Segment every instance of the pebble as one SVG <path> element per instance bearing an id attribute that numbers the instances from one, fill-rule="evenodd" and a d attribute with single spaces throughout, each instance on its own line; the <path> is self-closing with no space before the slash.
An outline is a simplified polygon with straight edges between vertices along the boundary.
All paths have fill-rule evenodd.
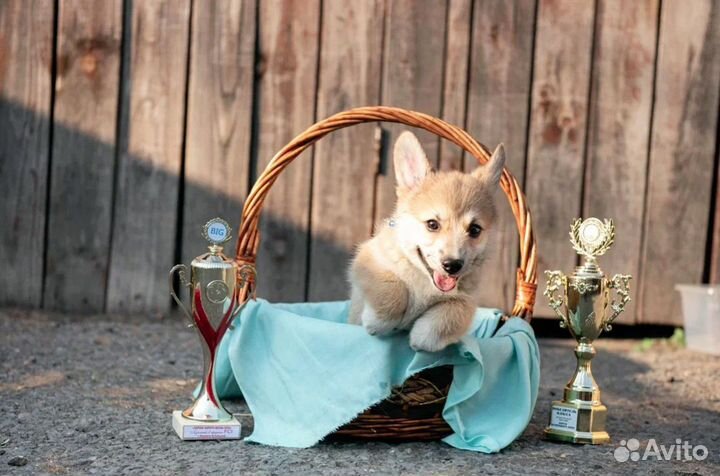
<path id="1" fill-rule="evenodd" d="M 79 420 L 75 426 L 75 430 L 83 432 L 87 432 L 88 430 L 91 426 L 91 424 L 88 419 L 84 417 Z"/>
<path id="2" fill-rule="evenodd" d="M 97 459 L 97 457 L 93 456 L 88 458 L 80 460 L 73 465 L 76 466 L 85 466 L 93 464 Z"/>
<path id="3" fill-rule="evenodd" d="M 28 464 L 28 461 L 26 457 L 22 456 L 15 456 L 9 460 L 7 464 L 11 466 L 15 466 L 17 467 L 24 466 Z"/>

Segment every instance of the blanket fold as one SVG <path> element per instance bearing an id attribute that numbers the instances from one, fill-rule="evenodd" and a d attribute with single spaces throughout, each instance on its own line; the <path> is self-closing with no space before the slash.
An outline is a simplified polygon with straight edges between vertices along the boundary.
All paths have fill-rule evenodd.
<path id="1" fill-rule="evenodd" d="M 258 299 L 247 303 L 224 338 L 217 355 L 216 386 L 221 398 L 244 397 L 254 417 L 254 432 L 246 440 L 263 444 L 291 447 L 309 447 L 371 406 L 389 396 L 391 389 L 423 369 L 444 365 L 454 365 L 454 377 L 442 415 L 454 432 L 443 441 L 458 448 L 489 453 L 499 451 L 520 435 L 527 425 L 533 412 L 539 385 L 539 350 L 531 327 L 520 318 L 511 318 L 492 336 L 501 317 L 500 310 L 478 309 L 470 330 L 460 343 L 437 353 L 415 352 L 409 347 L 407 332 L 381 338 L 369 336 L 362 327 L 346 324 L 349 302 L 277 304 Z"/>

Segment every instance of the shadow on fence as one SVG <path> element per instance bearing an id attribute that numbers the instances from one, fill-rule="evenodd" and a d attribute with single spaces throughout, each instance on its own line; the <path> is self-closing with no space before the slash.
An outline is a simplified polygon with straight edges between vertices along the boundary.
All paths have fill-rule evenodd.
<path id="1" fill-rule="evenodd" d="M 0 99 L 0 130 L 4 139 L 0 142 L 0 187 L 3 191 L 0 216 L 0 258 L 7 268 L 0 275 L 0 306 L 36 307 L 41 301 L 46 309 L 89 313 L 102 311 L 129 312 L 138 307 L 135 303 L 151 303 L 155 312 L 164 312 L 168 307 L 167 273 L 176 261 L 203 253 L 201 226 L 205 220 L 218 215 L 225 217 L 236 230 L 243 203 L 222 191 L 188 181 L 153 164 L 151 160 L 59 123 L 50 124 L 48 118 L 7 99 Z M 259 268 L 259 295 L 273 299 L 302 300 L 306 298 L 309 273 L 307 269 L 291 269 L 289 257 L 302 252 L 308 267 L 311 242 L 316 253 L 332 256 L 339 262 L 334 276 L 322 276 L 323 280 L 345 280 L 345 271 L 352 252 L 326 237 L 308 234 L 308 230 L 266 213 L 262 218 L 267 235 L 262 237 L 259 262 L 273 265 Z M 189 205 L 185 197 L 192 197 L 192 210 L 202 210 L 192 223 L 184 213 Z M 294 236 L 305 235 L 306 249 L 298 249 Z M 293 295 L 280 296 L 275 289 L 297 289 Z M 182 236 L 198 236 L 192 243 L 184 243 Z M 207 174 L 222 174 L 221 170 L 208 169 Z M 142 203 L 141 208 L 127 208 L 133 204 Z M 230 256 L 234 251 L 234 246 L 225 250 Z M 128 196 L 138 190 L 141 196 Z M 132 220 L 135 214 L 143 220 Z"/>

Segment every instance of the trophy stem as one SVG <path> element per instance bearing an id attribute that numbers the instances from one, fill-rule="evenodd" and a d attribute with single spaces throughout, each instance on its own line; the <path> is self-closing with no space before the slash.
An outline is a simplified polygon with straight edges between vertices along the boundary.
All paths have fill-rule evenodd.
<path id="1" fill-rule="evenodd" d="M 590 402 L 594 404 L 600 404 L 600 391 L 595 381 L 592 373 L 591 362 L 596 353 L 592 343 L 584 342 L 580 342 L 574 350 L 577 360 L 577 366 L 574 375 L 566 385 L 564 391 L 564 401 L 569 402 Z"/>
<path id="2" fill-rule="evenodd" d="M 209 422 L 218 421 L 227 421 L 233 418 L 231 414 L 224 408 L 218 397 L 215 385 L 215 353 L 216 347 L 211 348 L 202 336 L 200 336 L 203 352 L 203 377 L 201 381 L 201 386 L 198 395 L 190 407 L 183 411 L 182 415 L 186 418 L 193 420 Z"/>

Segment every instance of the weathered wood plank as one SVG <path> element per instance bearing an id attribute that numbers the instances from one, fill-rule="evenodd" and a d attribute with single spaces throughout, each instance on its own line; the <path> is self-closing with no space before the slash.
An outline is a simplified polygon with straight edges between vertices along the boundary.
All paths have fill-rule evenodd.
<path id="1" fill-rule="evenodd" d="M 99 4 L 92 0 L 62 0 L 59 5 L 57 59 L 52 154 L 52 162 L 44 304 L 47 308 L 67 311 L 100 312 L 104 309 L 108 272 L 114 173 L 122 25 L 122 0 L 116 0 Z"/>
<path id="2" fill-rule="evenodd" d="M 0 10 L 0 191 L 0 260 L 3 264 L 3 270 L 0 274 L 0 305 L 39 307 L 42 301 L 43 271 L 46 215 L 46 198 L 49 152 L 51 84 L 54 2 L 47 0 L 10 0 L 2 3 Z"/>
<path id="3" fill-rule="evenodd" d="M 389 0 L 386 16 L 382 94 L 383 104 L 419 111 L 435 116 L 441 116 L 443 93 L 443 77 L 447 3 L 433 0 Z M 387 145 L 382 173 L 378 174 L 376 184 L 375 223 L 385 219 L 392 213 L 396 199 L 394 171 L 392 157 L 392 145 L 406 126 L 394 124 L 383 124 L 384 140 Z M 440 139 L 435 135 L 417 128 L 413 132 L 418 137 L 431 164 L 437 166 Z"/>
<path id="4" fill-rule="evenodd" d="M 368 237 L 371 231 L 373 215 L 372 195 L 378 162 L 375 137 L 376 124 L 367 124 L 352 127 L 332 134 L 320 141 L 316 147 L 314 161 L 311 221 L 312 237 L 310 263 L 309 300 L 324 300 L 349 297 L 348 286 L 345 278 L 353 245 Z M 317 117 L 321 118 L 355 106 L 379 103 L 382 48 L 383 0 L 369 0 L 360 2 L 323 2 L 322 45 L 317 103 Z"/>
<path id="5" fill-rule="evenodd" d="M 709 0 L 697 0 L 690 9 L 682 2 L 662 2 L 656 78 L 656 87 L 647 195 L 646 230 L 643 240 L 643 262 L 640 282 L 640 321 L 646 323 L 680 324 L 682 320 L 679 305 L 679 297 L 673 288 L 675 283 L 696 283 L 701 281 L 704 265 L 716 133 L 720 79 L 720 3 Z"/>
<path id="6" fill-rule="evenodd" d="M 448 5 L 446 35 L 444 80 L 443 91 L 442 118 L 446 121 L 454 125 L 465 127 L 467 99 L 470 44 L 472 39 L 472 0 L 449 0 Z M 438 170 L 462 170 L 464 153 L 461 149 L 448 141 L 443 140 L 440 144 Z"/>
<path id="7" fill-rule="evenodd" d="M 176 233 L 178 188 L 181 163 L 189 17 L 189 1 L 146 0 L 133 2 L 131 12 L 131 30 L 126 37 L 129 41 L 130 55 L 126 60 L 129 82 L 126 139 L 127 143 L 122 145 L 119 159 L 107 308 L 111 312 L 162 312 L 168 309 L 167 273 L 174 261 Z"/>
<path id="8" fill-rule="evenodd" d="M 588 150 L 585 182 L 583 216 L 612 217 L 617 227 L 615 243 L 610 252 L 600 260 L 606 273 L 626 273 L 638 278 L 645 191 L 645 182 L 652 103 L 658 12 L 658 0 L 648 0 L 630 3 L 619 0 L 599 0 L 598 13 L 589 121 Z M 635 321 L 635 301 L 631 301 L 618 322 L 627 324 Z"/>
<path id="9" fill-rule="evenodd" d="M 711 238 L 711 249 L 709 258 L 709 283 L 716 285 L 720 283 L 720 187 L 716 191 L 714 198 L 714 211 L 713 228 Z M 720 162 L 720 148 L 716 148 L 715 155 L 716 164 Z M 717 175 L 715 179 L 717 184 L 720 177 L 720 170 L 718 170 Z"/>
<path id="10" fill-rule="evenodd" d="M 290 0 L 272 0 L 261 3 L 259 27 L 259 49 L 262 68 L 258 84 L 259 105 L 258 144 L 258 170 L 262 171 L 276 152 L 295 136 L 314 122 L 317 81 L 316 77 L 319 53 L 320 0 L 313 0 L 300 3 Z M 286 170 L 274 185 L 264 205 L 260 231 L 261 239 L 258 260 L 258 293 L 265 298 L 277 301 L 304 301 L 307 292 L 306 281 L 312 171 L 311 157 L 302 157 Z"/>
<path id="11" fill-rule="evenodd" d="M 531 116 L 529 138 L 526 191 L 533 216 L 533 223 L 539 247 L 538 259 L 539 285 L 541 289 L 545 286 L 544 269 L 560 269 L 570 273 L 576 263 L 576 256 L 568 241 L 568 231 L 572 220 L 580 214 L 583 173 L 583 157 L 585 145 L 593 29 L 594 2 L 569 0 L 539 0 L 537 19 Z M 535 315 L 546 316 L 554 315 L 543 299 L 538 299 Z"/>
<path id="12" fill-rule="evenodd" d="M 714 212 L 713 227 L 711 239 L 711 249 L 709 258 L 709 284 L 720 284 L 720 186 L 715 190 L 714 203 Z M 716 147 L 715 156 L 716 164 L 720 163 L 720 148 Z M 716 183 L 720 183 L 720 169 L 717 170 Z"/>
<path id="13" fill-rule="evenodd" d="M 536 5 L 534 1 L 477 0 L 474 6 L 473 38 L 467 120 L 468 132 L 492 150 L 498 143 L 503 142 L 507 153 L 506 166 L 522 184 L 524 176 L 528 107 L 531 83 L 532 49 Z M 484 270 L 485 278 L 482 283 L 481 298 L 483 305 L 509 309 L 514 301 L 518 252 L 518 231 L 512 212 L 502 191 L 498 189 L 496 196 L 499 218 Z M 469 171 L 477 167 L 476 159 L 466 155 L 464 168 Z M 531 210 L 536 211 L 535 201 L 530 201 Z"/>
<path id="14" fill-rule="evenodd" d="M 215 216 L 220 216 L 229 221 L 236 233 L 243 200 L 247 193 L 248 179 L 250 167 L 256 12 L 256 0 L 223 0 L 199 4 L 193 10 L 189 80 L 184 187 L 182 245 L 182 261 L 186 263 L 207 250 L 207 244 L 201 235 L 202 225 Z"/>

